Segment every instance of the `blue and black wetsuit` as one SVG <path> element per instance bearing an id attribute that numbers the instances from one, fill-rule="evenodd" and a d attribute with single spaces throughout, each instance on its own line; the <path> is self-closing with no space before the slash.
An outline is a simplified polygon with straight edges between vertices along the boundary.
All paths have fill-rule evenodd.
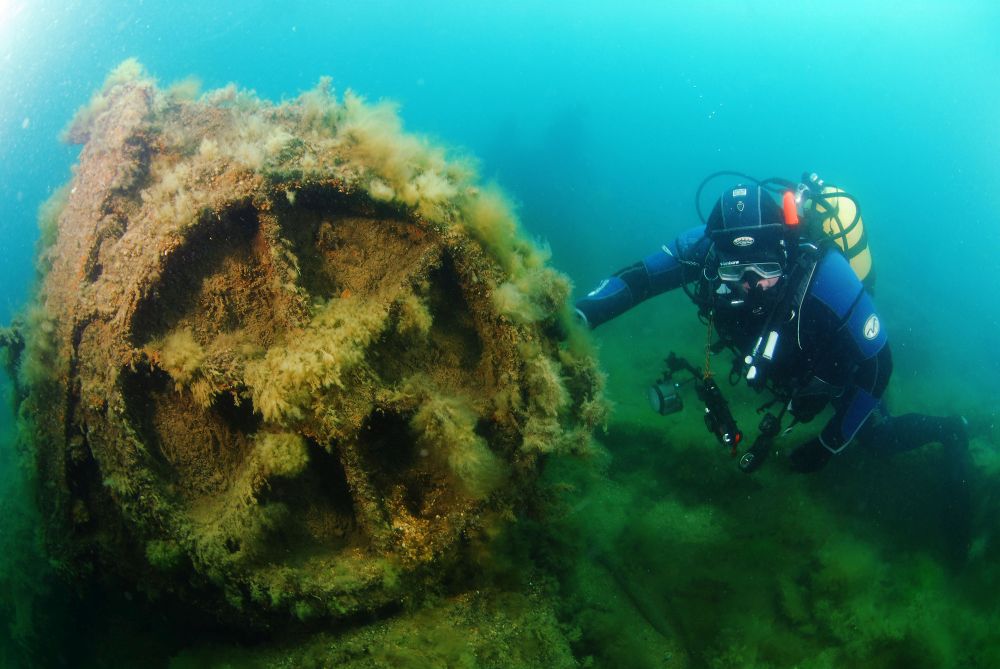
<path id="1" fill-rule="evenodd" d="M 844 257 L 834 250 L 822 251 L 811 245 L 803 246 L 797 268 L 781 281 L 789 282 L 780 300 L 759 290 L 741 299 L 725 299 L 732 290 L 710 275 L 712 243 L 702 226 L 689 230 L 648 257 L 612 275 L 576 304 L 577 314 L 593 328 L 619 315 L 648 298 L 695 281 L 701 289 L 692 295 L 703 309 L 705 300 L 712 300 L 713 324 L 723 341 L 744 356 L 763 333 L 764 326 L 779 333 L 768 373 L 770 382 L 791 396 L 791 413 L 800 420 L 809 421 L 830 403 L 836 411 L 823 429 L 818 441 L 831 453 L 838 453 L 857 436 L 863 442 L 878 441 L 878 448 L 890 451 L 906 450 L 930 441 L 941 441 L 956 428 L 948 420 L 913 415 L 892 419 L 879 407 L 892 372 L 892 360 L 886 334 L 873 302 Z"/>

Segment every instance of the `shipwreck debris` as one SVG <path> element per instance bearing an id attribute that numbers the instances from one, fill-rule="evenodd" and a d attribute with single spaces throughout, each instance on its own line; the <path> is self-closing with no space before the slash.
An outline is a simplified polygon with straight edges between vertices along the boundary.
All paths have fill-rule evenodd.
<path id="1" fill-rule="evenodd" d="M 24 348 L 18 363 L 18 398 L 38 476 L 48 549 L 63 563 L 82 572 L 95 564 L 148 592 L 169 591 L 229 621 L 267 621 L 271 616 L 343 619 L 412 599 L 464 559 L 465 547 L 513 514 L 529 495 L 543 453 L 588 450 L 591 430 L 604 419 L 600 373 L 585 348 L 566 341 L 568 280 L 546 265 L 546 253 L 523 236 L 500 193 L 475 185 L 473 172 L 428 143 L 403 132 L 392 107 L 368 104 L 349 92 L 338 101 L 327 80 L 295 100 L 276 105 L 230 87 L 196 97 L 157 86 L 133 60 L 124 63 L 74 121 L 65 137 L 84 146 L 71 182 L 49 209 L 51 231 L 39 252 L 40 288 L 23 326 Z"/>

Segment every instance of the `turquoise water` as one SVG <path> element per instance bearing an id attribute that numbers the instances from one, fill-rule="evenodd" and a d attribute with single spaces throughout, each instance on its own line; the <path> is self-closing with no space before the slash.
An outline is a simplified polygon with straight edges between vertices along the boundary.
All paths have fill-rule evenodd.
<path id="1" fill-rule="evenodd" d="M 596 526 L 606 540 L 604 563 L 619 564 L 617 541 L 631 547 L 637 564 L 611 571 L 631 574 L 633 590 L 655 593 L 657 602 L 636 605 L 648 622 L 663 601 L 679 602 L 665 618 L 684 640 L 694 666 L 834 666 L 844 656 L 879 667 L 901 660 L 982 667 L 998 655 L 977 632 L 943 629 L 932 650 L 915 645 L 916 660 L 890 643 L 908 644 L 932 627 L 920 610 L 921 597 L 940 602 L 929 609 L 968 626 L 991 621 L 992 607 L 969 593 L 992 585 L 996 501 L 988 494 L 997 472 L 995 414 L 1000 391 L 1000 312 L 996 290 L 1000 239 L 994 196 L 1000 189 L 1000 90 L 995 73 L 1000 69 L 1000 10 L 991 2 L 846 3 L 460 2 L 117 3 L 0 1 L 0 281 L 5 287 L 0 319 L 5 324 L 25 304 L 32 282 L 37 206 L 68 177 L 78 149 L 59 144 L 58 133 L 117 63 L 135 56 L 164 84 L 194 75 L 210 90 L 232 81 L 269 99 L 290 99 L 330 74 L 337 90 L 398 101 L 406 127 L 478 160 L 481 177 L 498 182 L 518 205 L 523 227 L 552 246 L 553 264 L 574 279 L 578 294 L 697 222 L 692 197 L 703 176 L 720 168 L 791 179 L 809 169 L 852 191 L 862 204 L 879 276 L 878 301 L 897 359 L 891 397 L 897 409 L 969 415 L 977 429 L 979 559 L 955 582 L 936 566 L 940 530 L 918 520 L 936 513 L 933 454 L 914 454 L 893 466 L 856 459 L 803 485 L 767 471 L 751 485 L 736 476 L 706 441 L 695 414 L 659 420 L 647 415 L 643 389 L 670 348 L 697 357 L 703 333 L 690 306 L 674 295 L 646 304 L 596 333 L 617 411 L 605 444 L 614 458 L 605 481 L 578 485 L 606 511 L 588 524 L 571 515 L 560 532 Z M 565 613 L 590 638 L 577 651 L 615 667 L 609 636 L 578 610 Z M 745 546 L 755 564 L 748 571 L 754 585 L 740 590 L 741 571 L 706 567 L 705 545 L 737 557 Z M 778 592 L 784 600 L 747 631 L 731 612 Z M 824 644 L 843 645 L 851 624 L 873 627 L 885 624 L 849 655 L 825 655 Z M 777 568 L 791 574 L 805 553 L 819 564 L 817 581 L 771 581 Z M 839 604 L 852 617 L 818 633 L 813 618 Z M 681 607 L 734 624 L 723 629 L 684 619 Z M 816 515 L 781 513 L 780 499 L 793 494 Z M 7 440 L 0 463 L 9 482 L 19 480 Z M 12 483 L 5 508 L 30 513 Z M 820 547 L 817 525 L 834 529 L 835 546 Z M 689 576 L 678 575 L 651 556 L 666 555 Z M 760 651 L 762 638 L 778 638 L 784 651 Z M 695 597 L 693 582 L 729 595 Z M 753 521 L 770 543 L 738 529 Z M 164 641 L 162 661 L 181 651 Z M 900 477 L 926 486 L 905 492 Z M 804 536 L 800 544 L 778 541 L 775 536 Z M 866 578 L 890 584 L 867 592 Z M 958 654 L 969 643 L 979 655 Z M 717 532 L 741 540 L 723 543 Z M 634 666 L 658 666 L 646 657 Z M 738 502 L 752 495 L 750 511 Z"/>

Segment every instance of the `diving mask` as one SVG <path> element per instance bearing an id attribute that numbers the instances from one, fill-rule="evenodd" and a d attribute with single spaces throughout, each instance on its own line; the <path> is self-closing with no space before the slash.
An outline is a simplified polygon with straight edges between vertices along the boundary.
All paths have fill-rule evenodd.
<path id="1" fill-rule="evenodd" d="M 761 279 L 768 279 L 780 277 L 783 273 L 783 268 L 781 264 L 777 262 L 762 262 L 758 263 L 738 263 L 718 266 L 718 275 L 721 280 L 729 282 L 738 282 L 748 272 L 756 273 Z"/>

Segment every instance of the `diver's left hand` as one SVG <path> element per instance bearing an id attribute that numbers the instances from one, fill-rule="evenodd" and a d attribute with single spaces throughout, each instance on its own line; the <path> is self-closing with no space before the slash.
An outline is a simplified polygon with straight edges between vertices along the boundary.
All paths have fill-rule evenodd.
<path id="1" fill-rule="evenodd" d="M 810 473 L 818 471 L 824 467 L 831 458 L 833 453 L 825 447 L 822 444 L 817 437 L 795 448 L 791 453 L 789 457 L 789 463 L 792 471 L 800 473 Z"/>

